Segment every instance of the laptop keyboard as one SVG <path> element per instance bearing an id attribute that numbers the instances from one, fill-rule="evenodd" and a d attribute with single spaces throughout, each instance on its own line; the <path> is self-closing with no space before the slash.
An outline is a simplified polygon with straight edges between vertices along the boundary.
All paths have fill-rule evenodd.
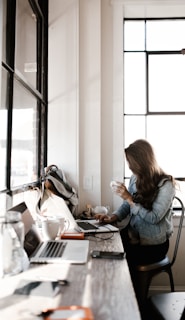
<path id="1" fill-rule="evenodd" d="M 79 227 L 80 227 L 85 230 L 99 229 L 98 228 L 98 227 L 88 222 L 83 222 L 85 221 L 82 222 L 78 221 L 77 223 Z"/>
<path id="2" fill-rule="evenodd" d="M 54 241 L 48 241 L 42 251 L 39 255 L 39 257 L 44 258 L 46 257 L 49 258 L 61 257 L 65 248 L 66 244 L 66 241 L 65 243 L 61 241 L 60 242 Z"/>

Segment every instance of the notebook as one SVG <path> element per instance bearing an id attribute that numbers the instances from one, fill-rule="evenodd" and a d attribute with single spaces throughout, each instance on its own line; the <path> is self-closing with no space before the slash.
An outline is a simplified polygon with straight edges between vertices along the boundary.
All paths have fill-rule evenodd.
<path id="1" fill-rule="evenodd" d="M 66 262 L 74 264 L 83 264 L 87 262 L 89 250 L 89 240 L 68 240 L 64 239 L 60 240 L 52 240 L 42 241 L 34 221 L 30 212 L 25 202 L 23 202 L 13 207 L 8 211 L 18 211 L 22 213 L 22 219 L 25 226 L 25 238 L 24 247 L 29 257 L 30 263 L 62 263 Z"/>

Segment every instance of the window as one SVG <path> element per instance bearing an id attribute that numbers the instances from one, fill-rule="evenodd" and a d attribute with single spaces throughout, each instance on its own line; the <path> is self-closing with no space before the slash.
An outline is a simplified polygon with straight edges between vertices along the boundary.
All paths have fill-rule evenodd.
<path id="1" fill-rule="evenodd" d="M 47 51 L 48 40 L 47 38 L 48 32 L 48 0 L 3 0 L 1 5 L 2 7 L 2 21 L 0 25 L 0 38 L 2 51 L 0 55 L 2 62 L 0 76 L 0 149 L 0 192 L 17 192 L 22 189 L 38 183 L 43 169 L 47 161 L 46 156 L 47 139 L 46 135 L 47 129 Z"/>
<path id="2" fill-rule="evenodd" d="M 184 88 L 185 84 L 184 76 L 185 72 L 185 57 L 182 50 L 185 46 L 184 29 L 185 31 L 185 19 L 138 19 L 134 20 L 126 19 L 124 22 L 124 134 L 125 146 L 127 146 L 136 139 L 145 138 L 153 145 L 160 166 L 167 172 L 177 178 L 184 179 L 185 175 L 185 159 L 184 136 L 185 110 L 185 92 Z M 125 167 L 125 179 L 129 178 L 131 173 L 126 162 Z"/>
<path id="3" fill-rule="evenodd" d="M 14 87 L 13 104 L 14 106 L 12 116 L 12 146 L 11 159 L 12 157 L 11 166 L 11 187 L 15 187 L 21 185 L 37 180 L 37 161 L 38 157 L 37 152 L 38 148 L 38 144 L 37 111 L 37 99 L 16 80 L 14 82 Z"/>
<path id="4" fill-rule="evenodd" d="M 1 175 L 0 184 L 0 190 L 2 190 L 6 188 L 6 153 L 7 147 L 6 149 L 7 139 L 7 124 L 8 114 L 6 104 L 6 90 L 8 79 L 8 72 L 7 74 L 6 70 L 2 69 L 1 76 L 1 84 L 2 82 L 1 89 L 1 97 L 0 116 L 0 163 L 0 177 Z"/>

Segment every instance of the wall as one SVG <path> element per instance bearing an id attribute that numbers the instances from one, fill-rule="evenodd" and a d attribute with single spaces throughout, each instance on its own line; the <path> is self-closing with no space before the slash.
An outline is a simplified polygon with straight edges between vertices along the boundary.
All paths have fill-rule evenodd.
<path id="1" fill-rule="evenodd" d="M 80 201 L 78 211 L 84 210 L 86 204 L 99 205 L 109 205 L 113 211 L 121 202 L 119 198 L 112 195 L 109 185 L 112 179 L 123 179 L 123 69 L 123 17 L 150 16 L 176 16 L 185 13 L 185 7 L 183 1 L 165 1 L 101 0 L 56 0 L 50 1 L 49 10 L 49 83 L 48 164 L 54 163 L 64 170 L 71 183 L 77 188 Z M 178 288 L 185 287 L 185 280 L 183 276 L 183 269 L 185 265 L 183 243 L 185 235 L 183 230 L 182 241 L 174 271 L 175 283 Z M 154 279 L 154 288 L 168 288 L 168 280 L 164 276 Z"/>
<path id="2" fill-rule="evenodd" d="M 78 186 L 78 104 L 79 106 L 78 96 L 79 86 L 78 71 L 79 66 L 78 61 L 79 36 L 78 38 L 78 9 L 77 2 L 69 0 L 65 1 L 55 0 L 55 6 L 53 6 L 53 2 L 50 0 L 49 17 L 49 84 L 49 108 L 48 115 L 49 119 L 48 128 L 49 135 L 48 148 L 48 165 L 54 163 L 56 164 L 70 174 L 71 182 Z"/>
<path id="3" fill-rule="evenodd" d="M 2 48 L 3 46 L 2 47 L 3 39 L 2 41 L 3 33 L 3 3 L 4 2 L 0 1 L 0 61 L 2 61 Z M 1 96 L 1 75 L 2 71 L 0 67 L 0 98 Z"/>
<path id="4" fill-rule="evenodd" d="M 55 0 L 55 6 L 50 1 L 49 16 L 49 87 L 48 164 L 54 163 L 63 168 L 72 183 L 78 190 L 80 201 L 78 211 L 84 210 L 86 204 L 99 205 L 108 205 L 112 208 L 119 205 L 121 199 L 113 197 L 109 184 L 113 178 L 123 179 L 123 96 L 122 41 L 122 12 L 115 12 L 109 0 L 87 0 Z M 113 18 L 117 20 L 120 25 L 119 32 L 114 36 L 116 31 L 113 27 Z M 119 50 L 119 55 L 115 54 Z"/>

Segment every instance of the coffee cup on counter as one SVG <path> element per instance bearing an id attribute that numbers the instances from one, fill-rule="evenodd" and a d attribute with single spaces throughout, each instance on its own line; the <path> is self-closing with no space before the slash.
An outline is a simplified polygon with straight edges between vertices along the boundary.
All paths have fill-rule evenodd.
<path id="1" fill-rule="evenodd" d="M 44 239 L 48 240 L 55 240 L 59 232 L 60 228 L 60 224 L 59 219 L 49 217 L 42 221 L 42 232 Z"/>
<path id="2" fill-rule="evenodd" d="M 93 209 L 93 213 L 96 214 L 108 214 L 109 209 L 107 208 L 109 207 L 101 206 L 97 206 Z"/>

